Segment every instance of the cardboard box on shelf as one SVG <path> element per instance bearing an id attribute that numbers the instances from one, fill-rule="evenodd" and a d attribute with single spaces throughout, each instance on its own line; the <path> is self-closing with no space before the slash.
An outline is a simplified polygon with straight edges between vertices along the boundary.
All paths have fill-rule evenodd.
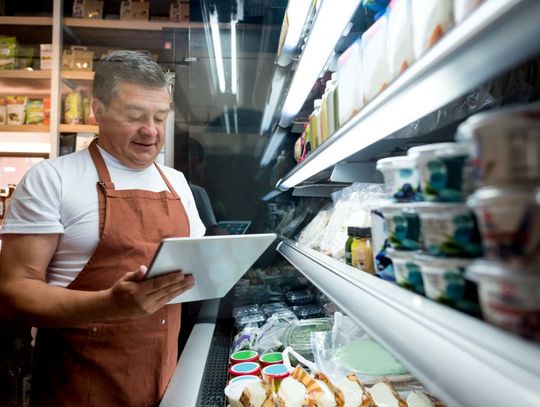
<path id="1" fill-rule="evenodd" d="M 103 5 L 104 1 L 100 0 L 74 0 L 73 5 L 73 12 L 72 16 L 80 18 L 86 18 L 103 19 Z"/>
<path id="2" fill-rule="evenodd" d="M 170 6 L 170 21 L 177 22 L 182 22 L 190 20 L 190 5 L 188 1 L 174 1 Z"/>
<path id="3" fill-rule="evenodd" d="M 89 51 L 86 46 L 71 46 L 70 49 L 63 50 L 62 63 L 62 69 L 79 70 L 92 71 L 93 67 L 93 58 L 94 54 L 93 51 Z"/>
<path id="4" fill-rule="evenodd" d="M 40 69 L 43 70 L 48 70 L 52 69 L 52 44 L 40 44 Z"/>
<path id="5" fill-rule="evenodd" d="M 120 20 L 142 20 L 149 21 L 149 3 L 137 1 L 126 0 L 121 2 L 120 15 Z"/>

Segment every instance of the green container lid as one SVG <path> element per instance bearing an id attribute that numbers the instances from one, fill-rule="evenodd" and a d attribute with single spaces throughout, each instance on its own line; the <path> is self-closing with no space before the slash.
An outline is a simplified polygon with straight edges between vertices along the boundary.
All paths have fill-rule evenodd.
<path id="1" fill-rule="evenodd" d="M 238 351 L 233 353 L 230 357 L 231 363 L 234 364 L 242 362 L 257 362 L 259 356 L 257 352 L 253 350 L 241 350 L 243 351 Z"/>
<path id="2" fill-rule="evenodd" d="M 261 355 L 260 360 L 261 364 L 266 365 L 276 364 L 284 362 L 283 361 L 283 357 L 281 352 L 270 352 L 272 353 L 268 353 Z"/>

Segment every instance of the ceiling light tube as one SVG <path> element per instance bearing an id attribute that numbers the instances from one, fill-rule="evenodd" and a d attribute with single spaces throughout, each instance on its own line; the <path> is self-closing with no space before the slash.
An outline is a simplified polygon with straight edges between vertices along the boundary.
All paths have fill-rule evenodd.
<path id="1" fill-rule="evenodd" d="M 286 20 L 288 24 L 287 32 L 283 46 L 282 54 L 278 60 L 278 63 L 283 66 L 288 65 L 291 61 L 291 56 L 296 52 L 310 9 L 313 2 L 312 0 L 290 0 L 286 12 Z"/>
<path id="2" fill-rule="evenodd" d="M 235 95 L 237 92 L 238 86 L 237 63 L 237 22 L 233 17 L 231 20 L 231 92 Z"/>
<path id="3" fill-rule="evenodd" d="M 287 130 L 278 127 L 269 139 L 259 164 L 261 168 L 267 165 L 273 160 L 276 155 L 277 151 L 282 144 L 283 141 L 288 132 Z"/>
<path id="4" fill-rule="evenodd" d="M 284 72 L 284 68 L 276 65 L 273 77 L 271 87 L 270 96 L 264 110 L 260 128 L 260 134 L 262 135 L 270 129 L 273 118 L 279 101 L 282 94 L 285 82 L 287 76 Z"/>
<path id="5" fill-rule="evenodd" d="M 284 128 L 290 126 L 295 115 L 299 112 L 315 82 L 332 54 L 335 46 L 354 14 L 361 0 L 341 0 L 338 7 L 335 2 L 328 0 L 323 0 L 322 4 L 317 12 L 314 22 L 285 101 L 279 125 Z"/>
<path id="6" fill-rule="evenodd" d="M 210 12 L 210 24 L 214 53 L 214 55 L 216 62 L 217 73 L 219 88 L 222 94 L 225 92 L 225 83 L 224 68 L 222 52 L 221 44 L 217 11 Z"/>

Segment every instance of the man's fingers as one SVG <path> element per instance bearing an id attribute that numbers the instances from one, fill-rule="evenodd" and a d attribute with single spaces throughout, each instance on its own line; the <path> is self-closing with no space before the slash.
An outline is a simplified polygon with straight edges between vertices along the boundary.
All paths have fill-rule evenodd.
<path id="1" fill-rule="evenodd" d="M 147 271 L 147 267 L 143 265 L 142 265 L 135 271 L 126 273 L 124 277 L 124 281 L 141 281 L 144 277 Z"/>

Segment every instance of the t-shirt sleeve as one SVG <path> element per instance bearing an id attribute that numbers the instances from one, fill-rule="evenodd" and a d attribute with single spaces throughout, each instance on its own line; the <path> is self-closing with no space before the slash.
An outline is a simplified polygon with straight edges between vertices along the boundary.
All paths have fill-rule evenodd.
<path id="1" fill-rule="evenodd" d="M 16 188 L 13 195 L 7 212 L 0 230 L 0 234 L 14 233 L 18 234 L 31 233 L 43 234 L 48 233 L 63 233 L 64 229 L 61 219 L 60 213 L 61 191 L 61 181 L 58 173 L 49 161 L 44 161 L 30 168 Z"/>

